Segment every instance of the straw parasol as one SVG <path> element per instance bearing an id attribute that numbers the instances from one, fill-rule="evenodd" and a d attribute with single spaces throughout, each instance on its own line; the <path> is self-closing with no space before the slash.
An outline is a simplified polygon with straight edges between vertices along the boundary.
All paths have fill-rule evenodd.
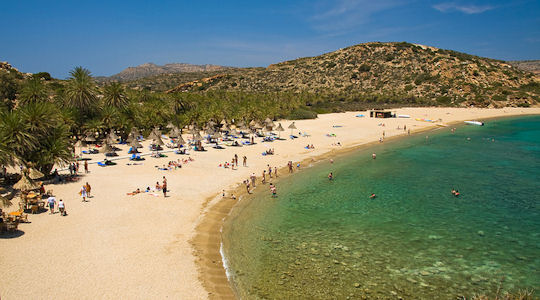
<path id="1" fill-rule="evenodd" d="M 33 168 L 29 168 L 29 174 L 28 176 L 32 179 L 36 179 L 44 177 L 44 174 L 37 170 L 38 169 Z"/>
<path id="2" fill-rule="evenodd" d="M 295 122 L 292 122 L 288 127 L 290 130 L 291 128 L 291 136 L 293 131 L 293 130 L 298 128 L 295 126 Z"/>
<path id="3" fill-rule="evenodd" d="M 27 176 L 25 175 L 23 175 L 19 181 L 15 184 L 13 186 L 14 189 L 17 189 L 22 191 L 26 191 L 38 189 L 40 187 L 37 183 Z"/>
<path id="4" fill-rule="evenodd" d="M 125 140 L 130 143 L 134 140 L 136 140 L 136 137 L 135 136 L 131 131 L 128 135 L 127 139 Z"/>
<path id="5" fill-rule="evenodd" d="M 89 142 L 96 142 L 96 140 L 93 134 L 89 134 L 85 137 L 84 141 Z"/>
<path id="6" fill-rule="evenodd" d="M 217 124 L 212 120 L 210 120 L 207 124 L 208 127 L 213 127 Z"/>
<path id="7" fill-rule="evenodd" d="M 180 135 L 179 134 L 177 141 L 175 142 L 179 145 L 184 145 L 185 143 L 185 142 L 182 136 Z"/>
<path id="8" fill-rule="evenodd" d="M 170 122 L 169 122 L 166 127 L 167 128 L 172 129 L 176 127 Z"/>
<path id="9" fill-rule="evenodd" d="M 164 145 L 164 143 L 162 139 L 160 139 L 162 138 L 158 136 L 157 138 L 152 141 L 152 144 L 157 145 Z"/>
<path id="10" fill-rule="evenodd" d="M 109 143 L 107 141 L 100 150 L 101 153 L 108 153 L 113 152 L 113 150 Z"/>
<path id="11" fill-rule="evenodd" d="M 117 140 L 119 138 L 114 131 L 115 130 L 111 130 L 108 136 L 108 138 L 112 139 L 113 140 Z"/>
<path id="12" fill-rule="evenodd" d="M 197 141 L 203 140 L 202 139 L 202 137 L 198 131 L 193 135 L 193 139 Z"/>
<path id="13" fill-rule="evenodd" d="M 278 126 L 274 129 L 279 132 L 278 138 L 279 137 L 280 139 L 280 132 L 284 131 L 284 129 L 281 124 L 282 123 L 278 123 Z"/>
<path id="14" fill-rule="evenodd" d="M 158 138 L 160 138 L 155 131 L 156 130 L 152 130 L 148 137 L 147 138 L 147 139 L 151 139 L 154 140 Z"/>
<path id="15" fill-rule="evenodd" d="M 136 139 L 132 139 L 131 143 L 130 141 L 130 146 L 134 148 L 140 148 L 141 146 L 140 142 Z"/>
<path id="16" fill-rule="evenodd" d="M 169 137 L 172 138 L 177 138 L 180 134 L 180 132 L 178 128 L 177 127 L 173 127 L 169 133 Z"/>

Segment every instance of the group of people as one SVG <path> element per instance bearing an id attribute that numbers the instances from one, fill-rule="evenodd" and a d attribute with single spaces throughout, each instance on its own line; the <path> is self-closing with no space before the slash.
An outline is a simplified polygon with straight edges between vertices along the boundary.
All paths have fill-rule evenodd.
<path id="1" fill-rule="evenodd" d="M 55 213 L 56 199 L 52 194 L 51 196 L 49 196 L 47 200 L 47 204 L 49 207 L 49 214 L 53 214 Z M 58 209 L 62 217 L 67 215 L 65 208 L 65 204 L 63 200 L 61 198 L 58 202 Z"/>
<path id="2" fill-rule="evenodd" d="M 304 147 L 307 149 L 315 149 L 314 145 L 312 144 L 308 144 L 308 145 Z"/>
<path id="3" fill-rule="evenodd" d="M 82 201 L 83 202 L 87 202 L 88 200 L 86 199 L 91 197 L 91 187 L 89 183 L 87 181 L 81 188 L 79 192 L 80 197 L 81 195 Z"/>

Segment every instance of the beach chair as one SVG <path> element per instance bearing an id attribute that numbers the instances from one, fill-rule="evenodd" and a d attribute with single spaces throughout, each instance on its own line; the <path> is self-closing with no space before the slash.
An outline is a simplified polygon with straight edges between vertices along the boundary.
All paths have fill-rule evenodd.
<path id="1" fill-rule="evenodd" d="M 102 162 L 101 162 L 97 162 L 98 165 L 102 167 L 108 166 L 104 163 Z"/>

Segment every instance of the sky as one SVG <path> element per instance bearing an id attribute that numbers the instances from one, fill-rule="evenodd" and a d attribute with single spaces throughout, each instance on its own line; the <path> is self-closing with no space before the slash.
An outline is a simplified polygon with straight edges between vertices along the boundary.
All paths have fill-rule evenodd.
<path id="1" fill-rule="evenodd" d="M 211 64 L 242 67 L 262 66 L 306 56 L 315 56 L 349 46 L 372 41 L 399 42 L 404 41 L 459 51 L 480 56 L 504 60 L 540 59 L 540 0 L 495 1 L 469 0 L 332 0 L 211 1 L 156 0 L 106 1 L 47 1 L 5 0 L 1 2 L 0 33 L 0 61 L 7 61 L 23 72 L 48 72 L 56 78 L 66 78 L 75 66 L 84 66 L 96 76 L 110 76 L 128 67 L 150 62 L 161 64 L 177 62 L 196 64 Z"/>

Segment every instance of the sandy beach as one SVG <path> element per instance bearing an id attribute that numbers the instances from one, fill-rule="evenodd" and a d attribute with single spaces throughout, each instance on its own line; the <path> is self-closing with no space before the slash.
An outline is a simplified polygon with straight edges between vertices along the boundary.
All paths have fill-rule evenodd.
<path id="1" fill-rule="evenodd" d="M 163 298 L 186 299 L 234 298 L 228 286 L 219 253 L 219 243 L 221 222 L 236 201 L 229 194 L 254 172 L 258 178 L 267 165 L 281 169 L 290 161 L 297 162 L 323 157 L 331 157 L 341 151 L 378 141 L 383 135 L 387 138 L 408 134 L 404 126 L 414 134 L 424 130 L 463 121 L 529 114 L 540 114 L 540 108 L 469 109 L 457 108 L 403 108 L 391 111 L 411 116 L 408 118 L 374 119 L 366 112 L 352 112 L 320 115 L 316 120 L 296 120 L 295 136 L 300 132 L 310 135 L 289 140 L 291 130 L 286 128 L 293 121 L 283 120 L 279 121 L 286 130 L 280 134 L 287 140 L 264 143 L 257 137 L 255 146 L 229 147 L 219 150 L 208 147 L 206 152 L 189 152 L 193 160 L 176 170 L 165 171 L 157 169 L 171 160 L 187 159 L 188 155 L 167 154 L 166 158 L 147 157 L 137 165 L 127 165 L 130 161 L 126 159 L 117 160 L 117 165 L 105 167 L 90 164 L 90 173 L 85 174 L 81 166 L 79 182 L 46 185 L 46 190 L 53 190 L 56 198 L 65 200 L 68 216 L 46 212 L 27 216 L 30 222 L 19 225 L 19 234 L 15 236 L 0 235 L 0 270 L 4 275 L 0 288 L 0 298 L 5 299 L 67 299 L 114 298 L 137 299 Z M 160 193 L 143 193 L 132 196 L 125 194 L 138 189 L 153 188 L 157 182 L 162 182 L 164 175 L 167 179 L 169 192 L 166 198 Z M 92 186 L 92 196 L 88 202 L 82 202 L 78 192 L 86 181 Z M 232 159 L 236 153 L 239 158 L 239 169 L 223 168 L 218 165 Z M 86 155 L 93 162 L 102 160 L 104 154 Z M 274 148 L 276 154 L 264 156 L 260 154 L 269 148 Z M 127 156 L 127 146 L 121 146 L 120 156 Z M 443 121 L 434 123 L 414 120 L 417 118 Z M 247 167 L 242 167 L 242 158 L 247 155 Z M 307 144 L 313 144 L 316 149 L 304 149 Z M 148 152 L 148 141 L 144 141 L 144 152 Z M 8 211 L 18 209 L 16 201 Z M 222 190 L 227 190 L 225 199 L 221 196 Z M 366 117 L 355 117 L 362 113 Z M 451 127 L 440 127 L 447 131 Z"/>

